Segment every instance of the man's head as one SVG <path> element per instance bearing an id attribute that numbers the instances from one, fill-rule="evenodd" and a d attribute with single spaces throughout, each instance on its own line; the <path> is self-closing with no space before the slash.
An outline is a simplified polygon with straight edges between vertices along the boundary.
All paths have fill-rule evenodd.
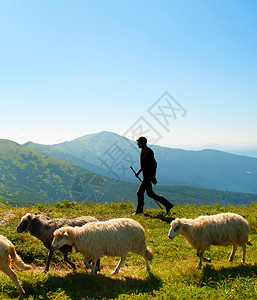
<path id="1" fill-rule="evenodd" d="M 140 148 L 144 147 L 147 143 L 147 139 L 144 137 L 142 136 L 137 139 L 137 144 L 139 148 Z"/>

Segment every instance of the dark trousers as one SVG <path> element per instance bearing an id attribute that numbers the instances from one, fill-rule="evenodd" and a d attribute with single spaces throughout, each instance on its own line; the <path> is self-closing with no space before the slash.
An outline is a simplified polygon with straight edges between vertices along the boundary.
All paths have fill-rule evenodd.
<path id="1" fill-rule="evenodd" d="M 144 193 L 146 192 L 148 196 L 149 197 L 157 201 L 165 206 L 166 208 L 170 206 L 171 205 L 169 201 L 162 196 L 159 195 L 153 192 L 152 187 L 152 183 L 150 178 L 144 177 L 137 191 L 137 198 L 138 204 L 137 208 L 136 213 L 141 213 L 143 212 L 144 204 Z"/>

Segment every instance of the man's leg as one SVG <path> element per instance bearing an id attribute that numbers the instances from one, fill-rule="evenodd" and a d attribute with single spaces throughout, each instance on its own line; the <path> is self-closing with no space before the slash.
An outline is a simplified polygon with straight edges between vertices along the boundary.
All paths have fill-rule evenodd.
<path id="1" fill-rule="evenodd" d="M 174 205 L 167 200 L 167 199 L 162 196 L 157 195 L 158 197 L 158 199 L 154 199 L 164 205 L 166 209 L 166 214 L 167 214 L 169 213 L 171 209 Z"/>
<path id="2" fill-rule="evenodd" d="M 173 206 L 173 204 L 171 203 L 165 198 L 164 197 L 157 194 L 153 192 L 152 188 L 152 184 L 150 180 L 147 180 L 145 186 L 147 194 L 150 198 L 152 198 L 165 206 L 166 210 L 166 214 L 168 214 Z"/>
<path id="3" fill-rule="evenodd" d="M 138 214 L 143 212 L 144 204 L 144 197 L 145 187 L 145 183 L 144 178 L 141 184 L 138 189 L 137 194 L 137 201 L 138 203 L 137 208 L 135 214 Z"/>

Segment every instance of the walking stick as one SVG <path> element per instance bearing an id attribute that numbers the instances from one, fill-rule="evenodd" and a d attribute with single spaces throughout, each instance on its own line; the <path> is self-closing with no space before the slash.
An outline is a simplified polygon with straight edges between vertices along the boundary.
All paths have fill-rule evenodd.
<path id="1" fill-rule="evenodd" d="M 136 174 L 136 172 L 132 166 L 130 166 L 130 167 L 134 174 Z M 162 206 L 154 199 L 158 206 L 162 209 Z M 139 182 L 142 182 L 141 178 L 139 176 L 135 176 L 141 181 Z"/>
<path id="2" fill-rule="evenodd" d="M 135 173 L 133 174 L 136 174 L 136 172 L 132 166 L 130 166 L 131 170 Z M 141 178 L 139 176 L 135 176 L 141 181 L 139 182 L 142 182 Z"/>

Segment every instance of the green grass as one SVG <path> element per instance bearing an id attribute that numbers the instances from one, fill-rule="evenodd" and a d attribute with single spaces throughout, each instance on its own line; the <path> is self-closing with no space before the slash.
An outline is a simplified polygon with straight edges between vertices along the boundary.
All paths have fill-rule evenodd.
<path id="1" fill-rule="evenodd" d="M 222 207 L 218 205 L 209 206 L 183 205 L 174 207 L 172 212 L 168 217 L 159 209 L 146 209 L 143 215 L 132 216 L 145 228 L 147 245 L 151 247 L 154 253 L 154 258 L 151 264 L 151 273 L 146 272 L 144 259 L 134 254 L 129 254 L 118 275 L 110 275 L 119 259 L 110 257 L 102 257 L 101 262 L 101 273 L 91 277 L 88 271 L 84 269 L 82 256 L 78 253 L 70 257 L 77 263 L 78 269 L 74 273 L 62 260 L 62 256 L 59 250 L 55 252 L 48 275 L 43 273 L 47 252 L 41 242 L 27 233 L 21 234 L 16 233 L 16 228 L 21 218 L 26 212 L 39 213 L 44 213 L 51 217 L 72 217 L 84 215 L 92 215 L 103 219 L 107 218 L 130 217 L 134 210 L 131 203 L 111 204 L 102 205 L 89 203 L 85 205 L 65 202 L 49 205 L 38 205 L 29 208 L 21 207 L 13 207 L 0 203 L 0 234 L 4 235 L 10 239 L 25 262 L 33 264 L 33 269 L 29 271 L 22 271 L 15 269 L 22 285 L 27 294 L 28 299 L 59 299 L 63 300 L 92 299 L 227 299 L 257 299 L 257 202 L 247 207 L 241 206 Z M 246 259 L 246 265 L 240 265 L 242 251 L 240 247 L 237 251 L 233 263 L 227 262 L 232 247 L 212 247 L 206 254 L 212 258 L 212 263 L 203 263 L 203 269 L 198 271 L 195 267 L 198 262 L 195 252 L 180 235 L 173 240 L 169 240 L 167 236 L 172 218 L 179 217 L 193 218 L 206 214 L 214 214 L 228 211 L 237 213 L 245 217 L 250 225 L 250 238 L 254 246 L 247 246 Z M 18 299 L 18 293 L 12 281 L 4 274 L 0 272 L 0 299 Z"/>

